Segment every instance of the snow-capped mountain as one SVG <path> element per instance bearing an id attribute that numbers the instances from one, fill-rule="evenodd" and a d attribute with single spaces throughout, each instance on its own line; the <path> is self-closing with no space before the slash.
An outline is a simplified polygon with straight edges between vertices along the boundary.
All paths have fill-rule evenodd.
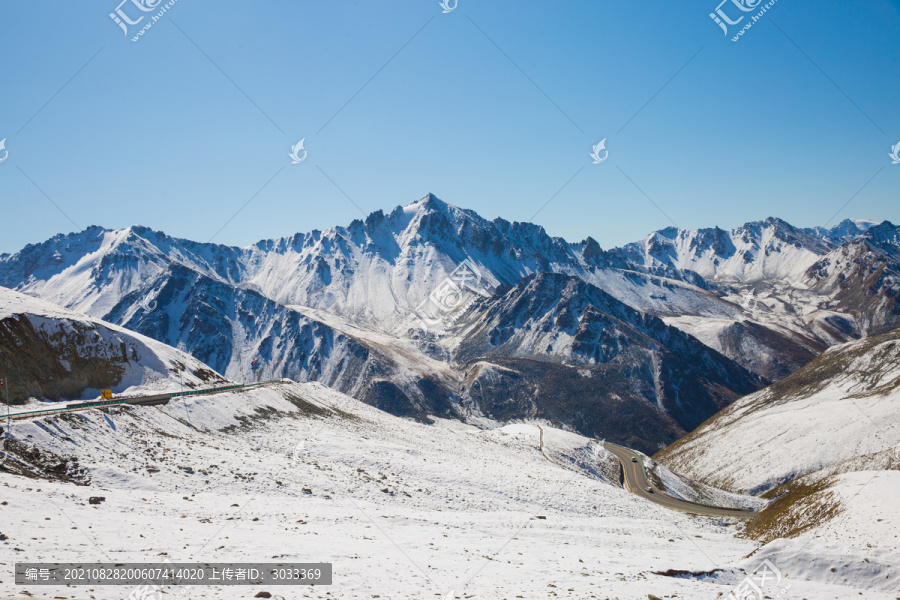
<path id="1" fill-rule="evenodd" d="M 20 422 L 0 464 L 0 472 L 41 477 L 55 509 L 34 505 L 32 487 L 6 485 L 4 505 L 43 516 L 39 538 L 27 521 L 12 521 L 2 535 L 23 548 L 71 548 L 70 520 L 56 519 L 62 506 L 100 540 L 119 539 L 118 552 L 153 548 L 153 535 L 167 543 L 176 527 L 201 542 L 181 548 L 221 559 L 236 547 L 271 556 L 265 531 L 304 535 L 324 558 L 352 543 L 376 545 L 360 526 L 388 517 L 400 544 L 420 554 L 452 550 L 451 565 L 495 552 L 497 515 L 516 513 L 502 535 L 562 557 L 550 571 L 540 560 L 527 568 L 565 574 L 567 591 L 588 598 L 598 590 L 574 575 L 588 568 L 573 552 L 595 548 L 598 534 L 614 548 L 637 534 L 636 549 L 665 539 L 678 558 L 659 565 L 645 554 L 626 582 L 622 564 L 608 570 L 615 594 L 724 595 L 765 558 L 783 569 L 793 593 L 811 597 L 893 597 L 897 579 L 896 529 L 900 431 L 896 402 L 900 381 L 900 329 L 877 335 L 899 324 L 900 231 L 890 223 L 846 222 L 830 230 L 801 230 L 774 218 L 727 230 L 664 230 L 623 248 L 604 250 L 592 238 L 573 245 L 530 225 L 486 220 L 429 196 L 415 204 L 341 227 L 238 248 L 180 240 L 139 226 L 113 232 L 95 226 L 0 257 L 0 281 L 20 291 L 0 289 L 0 370 L 11 373 L 17 397 L 66 398 L 92 395 L 99 386 L 127 392 L 178 388 L 175 369 L 187 367 L 186 386 L 227 378 L 246 381 L 283 376 L 305 381 L 187 400 L 183 403 Z M 597 437 L 647 451 L 675 442 L 646 463 L 653 485 L 680 498 L 761 508 L 733 540 L 732 525 L 669 512 L 619 489 L 619 465 Z M 366 582 L 402 595 L 427 584 L 410 580 L 388 589 L 381 560 L 355 563 Z M 441 515 L 487 534 L 462 547 Z M 545 526 L 568 533 L 548 547 L 546 530 L 529 542 L 527 530 Z M 85 504 L 72 482 L 102 491 L 101 504 Z M 227 521 L 254 525 L 232 530 L 216 544 L 203 543 Z M 347 517 L 343 489 L 353 501 L 365 518 Z M 422 538 L 423 514 L 433 532 Z M 728 556 L 711 562 L 709 548 Z M 507 582 L 480 595 L 509 590 Z"/>
<path id="2" fill-rule="evenodd" d="M 731 231 L 680 232 L 673 237 L 680 243 L 668 245 L 669 254 L 657 252 L 657 256 L 668 256 L 677 264 L 696 267 L 709 277 L 708 286 L 722 298 L 741 307 L 743 313 L 736 317 L 712 318 L 687 312 L 678 316 L 666 316 L 667 322 L 686 331 L 752 371 L 772 381 L 781 380 L 828 347 L 861 337 L 882 333 L 900 325 L 900 309 L 897 302 L 896 274 L 900 266 L 898 228 L 888 222 L 864 228 L 851 221 L 844 222 L 822 236 L 795 228 L 775 218 L 759 223 L 752 223 Z M 858 235 L 849 235 L 850 225 L 857 227 Z M 699 242 L 700 238 L 717 240 L 715 244 Z M 738 250 L 738 242 L 745 244 Z"/>
<path id="3" fill-rule="evenodd" d="M 113 232 L 92 226 L 82 232 L 60 236 L 0 258 L 0 284 L 93 314 L 104 315 L 126 294 L 144 288 L 147 282 L 175 262 L 218 281 L 254 290 L 283 305 L 296 305 L 322 310 L 383 331 L 403 332 L 417 321 L 415 309 L 456 266 L 468 258 L 486 277 L 485 285 L 514 285 L 523 277 L 534 273 L 559 272 L 578 276 L 605 289 L 623 301 L 646 311 L 680 315 L 686 310 L 719 316 L 733 316 L 740 311 L 704 289 L 702 279 L 686 276 L 687 282 L 648 275 L 640 270 L 623 272 L 620 257 L 606 253 L 590 238 L 576 245 L 550 236 L 538 225 L 483 219 L 473 212 L 455 207 L 430 196 L 385 215 L 380 210 L 347 226 L 258 243 L 247 248 L 195 243 L 136 226 Z"/>
<path id="4" fill-rule="evenodd" d="M 820 226 L 811 228 L 805 228 L 804 231 L 834 242 L 846 242 L 858 237 L 873 227 L 880 224 L 874 221 L 861 219 L 846 219 L 829 229 Z"/>
<path id="5" fill-rule="evenodd" d="M 495 415 L 516 419 L 537 408 L 503 398 L 509 381 L 500 361 L 534 361 L 539 369 L 514 368 L 524 391 L 541 387 L 534 373 L 547 368 L 568 379 L 571 369 L 612 368 L 606 360 L 612 353 L 616 367 L 640 373 L 641 385 L 626 391 L 622 380 L 599 378 L 585 388 L 591 395 L 641 402 L 642 412 L 651 409 L 663 441 L 710 416 L 725 401 L 792 373 L 831 345 L 874 333 L 898 321 L 895 287 L 897 228 L 888 223 L 871 227 L 854 221 L 824 232 L 801 230 L 775 218 L 731 230 L 662 230 L 623 248 L 604 250 L 591 237 L 577 244 L 549 236 L 539 225 L 484 220 L 474 212 L 449 205 L 429 194 L 418 202 L 339 227 L 260 242 L 245 248 L 191 242 L 138 226 L 115 231 L 92 227 L 0 256 L 0 284 L 130 328 L 186 351 L 233 379 L 280 376 L 319 381 L 398 414 Z M 672 328 L 688 333 L 714 351 L 703 358 L 716 364 L 697 389 L 721 391 L 695 395 L 662 393 L 680 368 L 690 374 L 683 352 L 686 342 Z M 452 298 L 453 275 L 464 264 L 477 281 L 479 294 L 460 293 L 451 318 L 439 310 L 437 331 L 421 331 L 423 305 Z M 570 297 L 568 307 L 546 305 L 539 297 L 549 284 L 568 278 L 582 281 L 590 303 Z M 464 328 L 454 319 L 469 309 L 479 319 L 501 319 L 503 342 L 494 346 L 483 327 Z M 586 432 L 596 426 L 547 399 L 548 415 Z M 621 329 L 617 321 L 626 307 L 647 330 Z M 878 294 L 853 294 L 876 274 L 881 280 Z M 471 374 L 478 361 L 483 392 L 473 393 Z M 626 427 L 621 433 L 646 443 L 651 437 Z M 847 259 L 862 266 L 850 276 L 840 274 Z M 517 289 L 515 301 L 508 294 L 525 280 L 542 282 Z M 533 279 L 540 274 L 557 274 L 563 279 Z M 627 338 L 626 351 L 609 342 Z M 838 258 L 856 246 L 854 259 Z M 701 349 L 691 347 L 693 360 Z"/>
<path id="6" fill-rule="evenodd" d="M 866 234 L 840 246 L 818 261 L 807 270 L 802 281 L 812 290 L 832 300 L 829 309 L 841 315 L 832 319 L 831 323 L 842 330 L 862 335 L 872 335 L 884 332 L 900 325 L 900 305 L 897 300 L 900 295 L 900 229 L 886 223 L 870 229 Z"/>
<path id="7" fill-rule="evenodd" d="M 10 401 L 20 403 L 29 398 L 66 399 L 93 398 L 100 394 L 98 390 L 108 388 L 118 393 L 177 390 L 183 385 L 189 388 L 225 382 L 223 377 L 195 358 L 128 329 L 4 288 L 0 286 L 0 369 L 9 383 Z"/>
<path id="8" fill-rule="evenodd" d="M 655 232 L 640 240 L 610 252 L 622 255 L 626 263 L 673 274 L 687 272 L 699 275 L 711 284 L 720 282 L 750 284 L 766 281 L 783 281 L 801 277 L 806 270 L 836 247 L 861 237 L 878 224 L 871 221 L 846 219 L 831 229 L 817 228 L 799 229 L 780 219 L 770 218 L 763 221 L 749 223 L 729 231 L 718 228 L 687 230 L 671 227 Z M 888 223 L 885 228 L 896 230 Z"/>
<path id="9" fill-rule="evenodd" d="M 672 227 L 655 232 L 640 241 L 624 246 L 622 252 L 629 262 L 649 268 L 664 267 L 696 273 L 709 282 L 723 281 L 748 284 L 769 280 L 782 280 L 800 275 L 820 257 L 832 249 L 834 245 L 819 237 L 796 228 L 779 219 L 770 218 L 760 222 L 749 223 L 728 232 L 718 228 L 694 230 L 683 230 Z"/>

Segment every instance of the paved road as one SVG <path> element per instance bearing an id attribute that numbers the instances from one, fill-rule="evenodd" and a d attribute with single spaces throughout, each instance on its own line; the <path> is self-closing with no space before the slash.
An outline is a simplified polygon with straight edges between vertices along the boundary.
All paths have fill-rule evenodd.
<path id="1" fill-rule="evenodd" d="M 124 405 L 146 405 L 165 404 L 173 399 L 191 396 L 214 394 L 229 391 L 238 391 L 290 381 L 277 379 L 248 384 L 236 384 L 225 386 L 144 396 L 122 396 L 109 400 L 102 400 L 86 401 L 64 404 L 50 408 L 23 412 L 11 413 L 8 418 L 13 420 L 49 416 L 69 412 L 99 408 L 106 408 Z M 0 412 L 0 422 L 7 420 L 7 415 Z"/>
<path id="2" fill-rule="evenodd" d="M 623 447 L 608 443 L 604 443 L 604 447 L 618 458 L 623 467 L 625 488 L 632 493 L 667 508 L 694 514 L 709 516 L 741 518 L 747 518 L 755 515 L 755 511 L 707 506 L 675 498 L 660 491 L 650 483 L 646 476 L 641 457 L 633 451 Z M 649 486 L 654 492 L 647 492 Z M 638 462 L 632 461 L 633 456 Z"/>

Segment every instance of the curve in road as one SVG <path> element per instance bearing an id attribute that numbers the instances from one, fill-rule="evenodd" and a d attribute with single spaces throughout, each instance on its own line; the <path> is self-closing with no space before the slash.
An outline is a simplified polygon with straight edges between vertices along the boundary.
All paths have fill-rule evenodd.
<path id="1" fill-rule="evenodd" d="M 646 499 L 666 508 L 699 515 L 709 516 L 739 518 L 748 518 L 754 516 L 756 512 L 748 510 L 710 506 L 679 499 L 662 492 L 651 483 L 647 477 L 642 458 L 635 452 L 627 448 L 604 441 L 604 447 L 617 457 L 623 468 L 625 489 L 638 496 Z M 647 488 L 653 489 L 648 493 Z M 636 462 L 631 459 L 636 458 Z"/>

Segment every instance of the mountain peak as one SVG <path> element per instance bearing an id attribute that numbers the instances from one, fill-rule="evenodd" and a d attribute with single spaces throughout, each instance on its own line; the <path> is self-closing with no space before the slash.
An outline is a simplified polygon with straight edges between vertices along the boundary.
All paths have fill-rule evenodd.
<path id="1" fill-rule="evenodd" d="M 487 222 L 472 209 L 462 208 L 444 201 L 431 193 L 429 193 L 417 201 L 410 204 L 402 209 L 408 213 L 414 212 L 427 213 L 439 213 L 456 216 L 462 215 L 464 218 L 468 218 L 480 222 Z"/>
<path id="2" fill-rule="evenodd" d="M 883 249 L 887 246 L 892 247 L 892 251 L 896 251 L 895 249 L 900 248 L 900 228 L 889 221 L 885 221 L 877 225 L 871 226 L 863 236 L 881 245 Z"/>
<path id="3" fill-rule="evenodd" d="M 443 201 L 432 193 L 429 192 L 419 200 L 408 205 L 405 209 L 417 210 L 421 211 L 422 210 L 434 212 L 446 212 L 451 209 L 461 210 L 460 209 Z"/>
<path id="4" fill-rule="evenodd" d="M 847 218 L 830 228 L 820 226 L 809 228 L 805 228 L 803 231 L 836 243 L 842 243 L 851 240 L 864 234 L 869 230 L 879 224 L 874 221 L 863 219 L 853 219 Z"/>
<path id="5" fill-rule="evenodd" d="M 464 209 L 448 203 L 440 199 L 432 193 L 428 193 L 421 199 L 402 208 L 414 230 L 419 231 L 429 230 L 446 232 L 453 231 L 458 235 L 471 228 L 482 229 L 489 228 L 490 224 L 474 211 L 469 209 Z"/>

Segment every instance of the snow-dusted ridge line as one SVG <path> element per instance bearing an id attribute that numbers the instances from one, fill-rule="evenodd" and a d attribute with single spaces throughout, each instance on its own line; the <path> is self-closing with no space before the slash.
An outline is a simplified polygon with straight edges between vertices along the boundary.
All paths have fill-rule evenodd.
<path id="1" fill-rule="evenodd" d="M 180 239 L 140 226 L 113 231 L 95 227 L 26 247 L 18 254 L 0 256 L 0 285 L 21 286 L 47 299 L 102 317 L 118 299 L 139 284 L 135 277 L 114 278 L 104 300 L 91 293 L 78 292 L 79 280 L 110 261 L 103 257 L 126 250 L 141 255 L 136 273 L 143 282 L 159 274 L 168 260 L 180 264 L 219 281 L 257 291 L 277 302 L 323 309 L 380 326 L 407 324 L 392 308 L 408 312 L 432 290 L 411 288 L 410 302 L 404 300 L 405 293 L 383 295 L 392 305 L 378 305 L 376 292 L 389 292 L 395 285 L 379 281 L 378 271 L 391 270 L 393 280 L 429 281 L 432 287 L 456 265 L 442 263 L 470 258 L 497 283 L 511 284 L 527 275 L 548 270 L 571 273 L 605 289 L 612 283 L 604 271 L 634 269 L 673 278 L 688 294 L 695 280 L 685 275 L 693 271 L 707 278 L 752 281 L 759 276 L 797 276 L 836 244 L 775 219 L 751 223 L 728 232 L 721 230 L 661 230 L 638 242 L 604 252 L 591 238 L 575 243 L 547 235 L 540 226 L 497 219 L 488 222 L 472 211 L 449 205 L 429 194 L 419 201 L 386 214 L 379 210 L 347 226 L 261 241 L 243 248 Z M 373 286 L 362 299 L 353 297 L 362 292 L 352 279 L 342 278 L 340 295 L 317 295 L 339 282 L 327 280 L 346 265 L 353 265 L 355 274 L 365 273 Z M 640 309 L 659 308 L 645 289 L 637 306 L 636 297 L 625 289 L 610 292 Z M 439 263 L 406 270 L 401 265 L 411 260 L 415 262 L 435 260 Z M 497 244 L 513 249 L 518 255 L 513 261 L 498 251 Z M 445 243 L 456 239 L 464 241 L 464 252 Z M 795 237 L 812 248 L 792 250 Z M 65 271 L 67 283 L 49 281 Z M 713 240 L 728 239 L 725 249 L 717 247 Z M 19 258 L 34 255 L 29 269 Z M 777 248 L 777 264 L 766 255 Z M 724 265 L 716 264 L 720 255 L 727 259 Z M 786 271 L 781 265 L 794 265 Z M 320 270 L 329 276 L 322 280 Z"/>

